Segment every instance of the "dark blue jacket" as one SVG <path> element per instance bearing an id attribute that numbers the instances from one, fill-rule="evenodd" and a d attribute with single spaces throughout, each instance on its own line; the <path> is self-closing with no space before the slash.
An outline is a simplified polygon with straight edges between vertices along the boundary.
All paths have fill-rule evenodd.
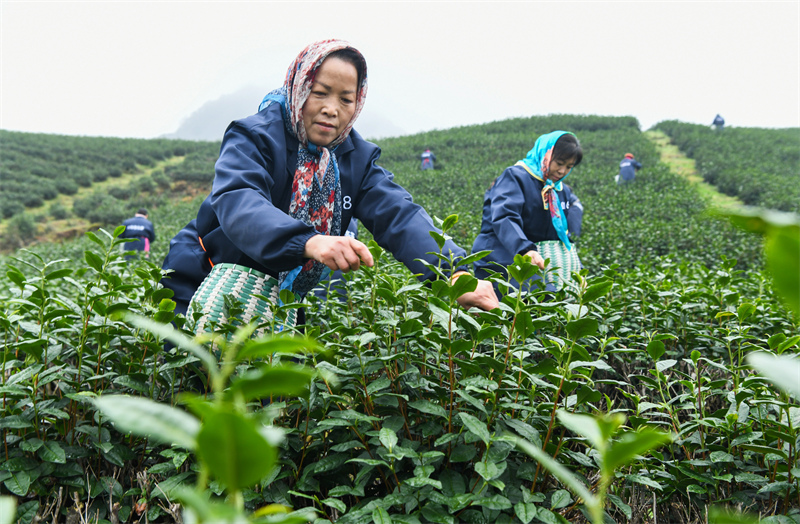
<path id="1" fill-rule="evenodd" d="M 633 159 L 625 158 L 620 162 L 619 169 L 619 178 L 618 183 L 627 182 L 631 181 L 635 179 L 635 171 L 641 169 L 642 164 Z"/>
<path id="2" fill-rule="evenodd" d="M 481 230 L 474 242 L 472 249 L 473 253 L 484 250 L 492 250 L 491 254 L 475 263 L 476 274 L 477 278 L 485 278 L 488 274 L 487 270 L 505 272 L 492 262 L 507 266 L 511 264 L 515 255 L 524 254 L 531 250 L 537 250 L 536 242 L 559 239 L 551 219 L 549 211 L 544 209 L 541 194 L 543 183 L 532 176 L 521 166 L 513 166 L 506 169 L 485 194 Z M 564 185 L 564 189 L 557 193 L 569 224 L 571 192 Z"/>
<path id="3" fill-rule="evenodd" d="M 278 104 L 273 104 L 256 114 L 230 124 L 224 136 L 210 194 L 201 205 L 197 217 L 173 238 L 162 268 L 174 270 L 170 278 L 163 280 L 164 285 L 174 290 L 179 313 L 184 311 L 194 292 L 211 269 L 210 261 L 240 264 L 274 276 L 304 263 L 305 244 L 311 236 L 319 234 L 310 226 L 288 215 L 299 142 L 286 131 Z M 380 148 L 364 139 L 353 129 L 348 138 L 336 148 L 342 191 L 342 225 L 345 229 L 352 219 L 357 217 L 372 234 L 377 243 L 424 280 L 435 276 L 417 258 L 436 264 L 436 258 L 425 253 L 440 251 L 428 231 L 437 230 L 425 210 L 413 202 L 409 193 L 393 181 L 393 174 L 377 165 Z M 465 251 L 449 240 L 443 251 L 464 257 Z M 333 234 L 343 235 L 345 230 Z"/>
<path id="4" fill-rule="evenodd" d="M 420 169 L 423 170 L 434 169 L 434 162 L 436 159 L 436 157 L 431 151 L 427 150 L 420 155 L 421 161 Z"/>
<path id="5" fill-rule="evenodd" d="M 145 248 L 145 237 L 151 244 L 155 239 L 154 225 L 148 219 L 141 216 L 136 216 L 126 220 L 121 224 L 126 227 L 125 231 L 120 235 L 120 238 L 133 238 L 137 241 L 125 243 L 122 247 L 126 250 L 132 250 L 143 251 Z"/>
<path id="6" fill-rule="evenodd" d="M 570 187 L 565 186 L 565 194 L 567 194 L 569 209 L 569 213 L 566 215 L 568 224 L 569 237 L 572 242 L 576 242 L 581 233 L 582 227 L 582 222 L 584 211 L 583 205 Z"/>

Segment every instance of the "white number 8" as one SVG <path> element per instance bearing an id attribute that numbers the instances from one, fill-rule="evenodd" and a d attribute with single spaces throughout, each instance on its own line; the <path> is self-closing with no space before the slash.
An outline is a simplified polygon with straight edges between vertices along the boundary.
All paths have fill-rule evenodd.
<path id="1" fill-rule="evenodd" d="M 347 195 L 343 197 L 343 207 L 345 210 L 349 210 L 352 206 L 351 197 Z"/>

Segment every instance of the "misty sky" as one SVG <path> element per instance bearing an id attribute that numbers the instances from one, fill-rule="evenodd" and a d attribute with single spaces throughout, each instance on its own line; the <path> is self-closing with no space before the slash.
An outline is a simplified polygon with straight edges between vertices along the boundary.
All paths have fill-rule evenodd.
<path id="1" fill-rule="evenodd" d="M 151 138 L 175 131 L 183 120 L 206 102 L 252 85 L 267 91 L 281 84 L 289 63 L 304 46 L 315 40 L 332 37 L 346 39 L 362 51 L 369 65 L 369 91 L 363 117 L 384 119 L 408 133 L 493 121 L 511 117 L 559 113 L 637 116 L 644 130 L 662 120 L 674 119 L 709 125 L 717 112 L 732 126 L 800 127 L 800 2 L 403 2 L 399 3 L 367 2 L 52 2 L 0 0 L 0 129 L 47 133 Z"/>

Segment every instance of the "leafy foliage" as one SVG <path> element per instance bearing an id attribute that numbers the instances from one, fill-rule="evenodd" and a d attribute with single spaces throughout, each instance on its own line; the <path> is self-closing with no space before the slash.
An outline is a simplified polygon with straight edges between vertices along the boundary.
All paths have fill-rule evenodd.
<path id="1" fill-rule="evenodd" d="M 79 186 L 88 187 L 93 181 L 98 182 L 111 177 L 119 177 L 123 172 L 130 173 L 159 161 L 191 151 L 208 150 L 210 143 L 160 139 L 156 140 L 77 137 L 15 132 L 0 130 L 0 146 L 4 150 L 0 160 L 0 175 L 4 182 L 0 188 L 0 208 L 6 209 L 6 205 L 15 202 L 21 202 L 28 207 L 40 206 L 43 200 L 51 200 L 59 193 L 67 195 L 75 194 Z M 8 218 L 20 211 L 16 206 L 11 208 L 17 212 L 3 214 Z"/>
<path id="2" fill-rule="evenodd" d="M 742 128 L 730 127 L 718 132 L 705 126 L 672 121 L 658 123 L 656 128 L 669 135 L 672 141 L 688 156 L 696 160 L 698 171 L 708 183 L 715 185 L 722 193 L 739 197 L 747 205 L 764 207 L 783 211 L 800 212 L 800 187 L 797 183 L 797 177 L 800 172 L 800 128 L 774 129 Z"/>
<path id="3" fill-rule="evenodd" d="M 723 220 L 709 220 L 705 213 L 707 205 L 686 180 L 671 172 L 661 163 L 654 147 L 639 130 L 636 120 L 628 117 L 610 117 L 554 115 L 547 117 L 515 119 L 478 126 L 471 126 L 383 140 L 381 162 L 430 214 L 442 217 L 457 213 L 461 219 L 451 234 L 458 243 L 469 248 L 480 229 L 484 193 L 492 182 L 506 168 L 525 156 L 539 135 L 559 128 L 576 133 L 584 149 L 584 160 L 566 180 L 585 207 L 583 232 L 579 244 L 581 260 L 588 268 L 617 263 L 626 268 L 663 255 L 674 254 L 685 260 L 716 266 L 723 256 L 737 259 L 741 269 L 759 265 L 761 245 L 758 239 L 739 231 Z M 645 167 L 633 186 L 617 186 L 614 181 L 620 159 L 627 152 L 634 152 Z M 435 171 L 419 171 L 417 155 L 429 146 L 440 160 Z"/>
<path id="4" fill-rule="evenodd" d="M 705 202 L 661 165 L 633 119 L 559 116 L 516 120 L 384 141 L 382 161 L 432 214 L 446 217 L 446 232 L 468 246 L 478 230 L 483 189 L 507 166 L 523 156 L 539 132 L 560 128 L 575 130 L 585 147 L 586 161 L 569 178 L 587 210 L 580 248 L 584 264 L 577 291 L 506 296 L 499 311 L 466 313 L 454 301 L 475 282 L 465 275 L 450 286 L 448 277 L 426 286 L 372 242 L 376 266 L 346 276 L 340 291 L 330 290 L 328 300 L 308 296 L 302 340 L 315 339 L 329 354 L 270 349 L 268 341 L 189 339 L 180 335 L 185 319 L 174 316 L 170 292 L 160 287 L 161 271 L 152 261 L 124 262 L 118 232 L 101 231 L 64 245 L 43 244 L 3 260 L 6 279 L 0 279 L 0 336 L 2 340 L 0 493 L 16 497 L 18 520 L 66 520 L 67 514 L 108 521 L 167 520 L 178 514 L 174 496 L 182 492 L 181 503 L 222 521 L 278 519 L 282 507 L 314 509 L 323 522 L 561 522 L 597 518 L 597 508 L 619 523 L 637 518 L 676 521 L 681 510 L 699 517 L 712 502 L 797 520 L 800 497 L 797 464 L 800 414 L 796 398 L 749 369 L 751 353 L 793 359 L 800 343 L 797 321 L 773 289 L 786 286 L 760 271 L 761 238 L 705 216 Z M 177 201 L 152 210 L 160 240 L 171 238 L 195 213 L 200 200 Z M 646 166 L 631 189 L 612 184 L 620 153 L 633 150 Z M 221 430 L 228 426 L 251 436 L 281 428 L 275 460 L 262 441 Z M 443 166 L 433 173 L 417 171 L 416 153 L 431 146 Z M 539 271 L 521 257 L 508 273 L 517 280 Z M 535 460 L 518 445 L 524 440 L 544 454 Z M 167 241 L 153 243 L 155 263 L 166 253 Z M 238 511 L 222 515 L 225 495 Z M 240 451 L 263 448 L 258 460 Z M 653 450 L 667 432 L 675 440 Z M 233 325 L 218 328 L 231 334 L 245 327 Z M 767 257 L 777 237 L 767 235 Z M 201 432 L 204 421 L 220 431 Z"/>

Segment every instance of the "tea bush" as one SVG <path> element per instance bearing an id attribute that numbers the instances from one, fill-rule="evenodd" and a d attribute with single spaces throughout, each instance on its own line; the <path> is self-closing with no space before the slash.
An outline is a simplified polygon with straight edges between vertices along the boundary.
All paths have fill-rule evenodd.
<path id="1" fill-rule="evenodd" d="M 4 182 L 0 187 L 0 196 L 21 201 L 27 207 L 41 206 L 41 200 L 53 199 L 58 193 L 75 194 L 75 185 L 89 187 L 93 183 L 137 171 L 137 165 L 150 166 L 156 162 L 171 157 L 177 151 L 183 153 L 214 149 L 209 143 L 160 139 L 152 140 L 91 137 L 77 137 L 16 132 L 0 130 L 0 147 L 3 151 L 0 161 L 0 176 Z M 4 206 L 4 216 L 9 217 L 21 212 L 15 206 L 7 210 Z M 58 185 L 53 185 L 52 180 L 59 180 Z M 37 195 L 38 199 L 28 198 L 33 194 Z M 46 193 L 42 193 L 43 188 L 47 188 Z"/>
<path id="2" fill-rule="evenodd" d="M 800 128 L 774 129 L 742 128 L 730 127 L 718 132 L 705 126 L 672 121 L 658 123 L 656 128 L 666 133 L 679 148 L 697 163 L 697 170 L 707 182 L 716 186 L 722 192 L 740 198 L 745 204 L 793 212 L 800 212 L 800 186 L 796 183 L 800 168 Z"/>
<path id="3" fill-rule="evenodd" d="M 3 344 L 0 493 L 16 497 L 18 520 L 173 521 L 180 513 L 173 501 L 191 484 L 213 503 L 222 505 L 227 492 L 249 521 L 265 521 L 274 504 L 315 510 L 322 522 L 582 522 L 591 517 L 572 485 L 543 465 L 559 462 L 587 489 L 605 492 L 607 518 L 617 521 L 703 522 L 709 505 L 724 504 L 760 512 L 768 523 L 800 522 L 799 415 L 796 398 L 775 389 L 746 365 L 749 354 L 796 355 L 800 341 L 798 324 L 761 271 L 762 240 L 705 215 L 705 204 L 687 184 L 663 167 L 634 119 L 558 115 L 489 124 L 382 141 L 382 163 L 435 216 L 459 213 L 459 221 L 447 220 L 448 233 L 468 247 L 479 227 L 483 191 L 503 169 L 525 155 L 538 134 L 561 128 L 577 132 L 587 158 L 568 179 L 587 209 L 579 250 L 584 263 L 578 293 L 508 295 L 494 312 L 465 312 L 454 301 L 470 285 L 469 277 L 423 284 L 373 243 L 376 266 L 345 276 L 344 291 L 324 300 L 312 295 L 306 301 L 306 323 L 288 332 L 313 338 L 330 352 L 267 356 L 227 366 L 232 382 L 265 373 L 271 365 L 291 364 L 315 370 L 307 391 L 235 400 L 232 410 L 284 433 L 276 460 L 254 481 L 231 487 L 232 475 L 211 469 L 185 445 L 165 445 L 112 424 L 94 399 L 127 394 L 183 410 L 238 398 L 236 387 L 212 388 L 202 352 L 182 346 L 164 348 L 163 332 L 126 319 L 131 313 L 182 329 L 184 318 L 174 316 L 170 293 L 158 284 L 168 240 L 194 215 L 204 195 L 150 208 L 159 235 L 150 260 L 125 263 L 117 235 L 101 231 L 72 243 L 41 245 L 2 260 L 6 278 L 0 281 L 0 334 Z M 603 414 L 598 424 L 626 423 L 608 434 L 618 448 L 658 427 L 675 440 L 608 471 L 610 458 L 570 417 Z M 631 189 L 613 184 L 620 154 L 633 150 L 646 166 Z M 416 155 L 430 146 L 442 161 L 435 173 L 418 171 Z M 215 155 L 192 152 L 189 172 L 208 177 Z M 520 258 L 509 273 L 519 280 L 539 271 Z M 548 457 L 534 460 L 519 443 L 520 436 Z M 288 299 L 281 312 L 298 306 Z"/>
<path id="4" fill-rule="evenodd" d="M 651 506 L 654 492 L 669 520 L 667 501 L 680 501 L 693 512 L 712 501 L 746 505 L 765 511 L 785 512 L 796 505 L 798 486 L 795 471 L 798 409 L 743 366 L 743 357 L 754 350 L 797 351 L 797 329 L 762 277 L 736 271 L 730 259 L 720 270 L 666 259 L 622 273 L 611 266 L 583 282 L 578 297 L 537 293 L 522 299 L 507 296 L 500 311 L 468 314 L 453 304 L 458 292 L 440 281 L 428 288 L 372 245 L 379 264 L 349 277 L 341 300 L 310 299 L 305 332 L 336 353 L 332 358 L 294 357 L 322 372 L 304 398 L 273 399 L 264 414 L 287 431 L 278 466 L 245 491 L 244 502 L 251 510 L 268 503 L 313 507 L 331 522 L 364 522 L 388 514 L 396 522 L 509 521 L 535 516 L 545 523 L 573 517 L 581 506 L 533 460 L 515 449 L 511 434 L 525 437 L 588 481 L 597 469 L 589 447 L 554 417 L 559 407 L 570 413 L 616 412 L 628 415 L 630 429 L 661 426 L 678 436 L 673 445 L 631 464 L 610 486 L 607 512 L 620 521 Z M 101 234 L 83 256 L 87 266 L 75 269 L 68 260 L 47 261 L 32 253 L 8 261 L 1 322 L 4 332 L 3 432 L 7 450 L 0 469 L 4 489 L 20 497 L 20 514 L 25 522 L 52 504 L 56 485 L 86 501 L 86 514 L 108 520 L 109 497 L 120 503 L 119 518 L 129 519 L 144 506 L 151 520 L 168 513 L 155 502 L 179 482 L 192 482 L 196 473 L 188 454 L 119 433 L 95 414 L 88 398 L 112 392 L 141 395 L 173 406 L 180 391 L 195 388 L 205 380 L 195 355 L 164 349 L 156 337 L 118 319 L 127 310 L 165 322 L 172 319 L 169 291 L 157 287 L 160 272 L 149 262 L 127 267 L 111 239 Z M 208 492 L 222 495 L 222 486 L 211 481 Z M 520 274 L 535 270 L 521 261 Z"/>

